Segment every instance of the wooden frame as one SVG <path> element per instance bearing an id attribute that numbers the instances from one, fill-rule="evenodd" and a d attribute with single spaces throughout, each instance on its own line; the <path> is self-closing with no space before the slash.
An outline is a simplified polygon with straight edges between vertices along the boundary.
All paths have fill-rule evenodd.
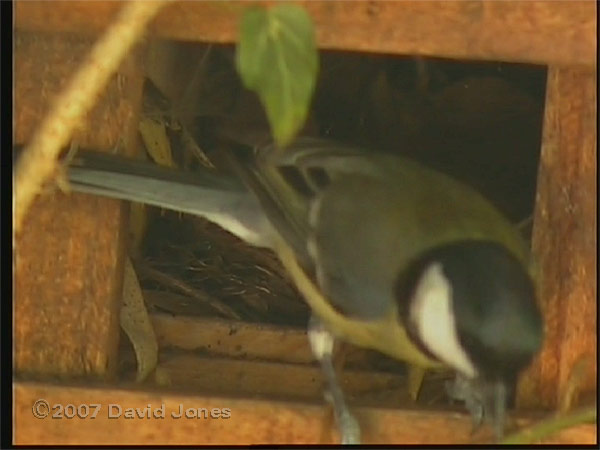
<path id="1" fill-rule="evenodd" d="M 596 350 L 596 113 L 596 2 L 466 2 L 304 2 L 315 22 L 321 47 L 436 56 L 543 63 L 549 66 L 543 145 L 538 180 L 533 246 L 540 273 L 539 287 L 546 321 L 546 346 L 519 388 L 519 403 L 529 408 L 556 408 L 571 388 L 573 367 L 584 367 L 577 391 L 596 392 L 597 363 Z M 125 215 L 119 202 L 76 195 L 67 198 L 62 195 L 42 195 L 31 210 L 15 249 L 14 358 L 16 374 L 71 379 L 78 377 L 111 379 L 117 353 L 118 291 L 121 285 Z M 38 420 L 32 416 L 32 402 L 41 397 L 52 403 L 118 403 L 140 407 L 156 402 L 222 407 L 223 398 L 185 396 L 128 389 L 65 386 L 15 381 L 15 444 L 156 443 L 334 443 L 336 437 L 322 424 L 328 421 L 321 406 L 234 399 L 226 400 L 240 414 L 228 421 L 135 421 Z M 120 6 L 115 2 L 15 2 L 16 43 L 15 48 L 15 137 L 24 143 L 90 44 L 68 35 L 38 33 L 66 31 L 97 34 L 107 26 Z M 448 413 L 393 411 L 359 408 L 358 415 L 366 424 L 365 441 L 371 443 L 469 443 L 468 418 Z M 78 138 L 83 145 L 109 149 L 123 136 L 130 152 L 135 145 L 135 120 L 140 103 L 142 78 L 134 55 L 125 70 L 126 82 L 115 80 L 88 120 L 90 124 Z M 152 32 L 167 38 L 230 42 L 236 37 L 236 17 L 245 5 L 237 1 L 230 4 L 178 2 L 166 8 L 153 23 Z M 553 443 L 596 443 L 595 427 L 581 426 L 555 437 Z"/>
<path id="2" fill-rule="evenodd" d="M 447 2 L 442 0 L 430 2 L 409 1 L 398 5 L 393 2 L 355 2 L 351 5 L 343 2 L 309 1 L 301 2 L 315 22 L 320 47 L 325 48 L 403 54 L 416 54 L 468 59 L 482 59 L 547 64 L 596 66 L 596 4 L 589 1 L 559 1 L 495 2 L 475 1 Z M 247 3 L 233 0 L 224 5 L 219 1 L 174 3 L 163 10 L 150 29 L 152 33 L 169 39 L 220 42 L 234 42 L 237 35 L 237 20 Z M 45 8 L 36 2 L 16 3 L 16 27 L 25 30 L 47 31 L 60 30 L 86 34 L 99 32 L 105 28 L 119 8 L 118 3 L 107 1 L 90 4 L 55 1 L 52 8 Z"/>

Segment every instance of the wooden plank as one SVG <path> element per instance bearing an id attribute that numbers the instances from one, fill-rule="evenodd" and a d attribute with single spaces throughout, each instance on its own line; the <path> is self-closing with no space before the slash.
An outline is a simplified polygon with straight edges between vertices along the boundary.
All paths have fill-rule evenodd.
<path id="1" fill-rule="evenodd" d="M 300 2 L 308 11 L 316 24 L 318 42 L 321 48 L 446 57 L 464 59 L 479 59 L 539 63 L 596 65 L 596 1 L 493 1 L 470 1 L 346 2 L 308 1 Z M 238 16 L 248 5 L 244 2 L 177 2 L 162 11 L 151 28 L 152 33 L 165 38 L 229 43 L 236 41 Z M 118 2 L 105 1 L 89 2 L 57 1 L 53 2 L 28 1 L 15 3 L 15 21 L 17 29 L 47 31 L 65 31 L 81 33 L 98 33 L 110 23 L 119 7 Z"/>
<path id="2" fill-rule="evenodd" d="M 310 363 L 315 360 L 310 350 L 305 330 L 297 328 L 287 328 L 271 325 L 229 321 L 212 318 L 174 316 L 169 314 L 153 313 L 151 317 L 160 347 L 175 347 L 186 350 L 204 351 L 234 358 L 258 359 L 296 363 Z"/>
<path id="3" fill-rule="evenodd" d="M 212 393 L 223 393 L 244 396 L 261 394 L 271 398 L 288 398 L 317 401 L 323 398 L 323 386 L 322 373 L 315 360 L 310 349 L 305 329 L 264 324 L 248 323 L 210 318 L 175 316 L 152 312 L 151 317 L 160 348 L 159 383 L 168 379 L 171 386 L 185 386 L 190 389 L 207 390 Z M 360 348 L 340 342 L 335 354 L 336 364 L 344 391 L 348 399 L 363 405 L 392 406 L 405 405 L 416 406 L 408 395 L 407 382 L 402 364 L 373 351 Z M 419 405 L 449 405 L 444 389 L 444 381 L 452 377 L 450 372 L 429 373 L 422 388 L 419 398 Z M 127 375 L 133 379 L 135 374 L 131 372 Z M 275 384 L 271 380 L 281 380 Z"/>
<path id="4" fill-rule="evenodd" d="M 93 39 L 59 33 L 43 34 L 19 32 L 14 35 L 15 81 L 14 89 L 15 101 L 14 115 L 15 131 L 14 144 L 25 144 L 48 109 L 50 104 L 69 80 L 69 77 L 83 60 L 93 43 Z M 141 96 L 141 75 L 136 65 L 135 54 L 123 64 L 118 77 L 107 88 L 95 107 L 88 115 L 84 123 L 80 124 L 79 132 L 75 135 L 81 148 L 113 149 L 119 138 L 123 140 L 127 149 L 131 151 L 137 138 L 137 124 L 133 121 L 137 117 Z"/>
<path id="5" fill-rule="evenodd" d="M 117 201 L 90 196 L 53 193 L 57 188 L 48 187 L 48 191 L 34 203 L 17 238 L 14 263 L 15 285 L 14 308 L 14 362 L 16 371 L 43 375 L 78 376 L 82 375 L 111 376 L 116 365 L 119 332 L 118 309 L 121 285 L 125 230 L 125 208 Z M 91 46 L 91 41 L 68 35 L 16 33 L 14 58 L 15 143 L 26 143 L 55 97 Z M 120 137 L 131 150 L 135 141 L 137 109 L 141 106 L 142 76 L 130 60 L 123 68 L 120 77 L 112 82 L 98 104 L 83 123 L 76 137 L 80 145 L 106 149 L 114 147 Z"/>
<path id="6" fill-rule="evenodd" d="M 539 293 L 546 323 L 544 349 L 529 373 L 526 384 L 522 386 L 521 404 L 554 407 L 560 403 L 568 391 L 574 388 L 578 392 L 595 391 L 597 379 L 597 239 L 597 197 L 596 140 L 597 136 L 596 85 L 596 71 L 573 68 L 551 67 L 548 74 L 546 108 L 533 235 L 533 249 L 538 271 Z M 579 381 L 574 380 L 574 372 L 580 371 Z"/>
<path id="7" fill-rule="evenodd" d="M 315 360 L 310 347 L 305 328 L 301 328 L 258 323 L 251 323 L 213 318 L 183 316 L 159 313 L 150 314 L 160 349 L 176 349 L 234 359 L 257 360 L 298 364 L 314 364 Z M 403 363 L 385 356 L 375 351 L 362 348 L 338 341 L 336 345 L 335 358 L 337 366 L 348 369 L 377 370 L 388 372 L 402 372 Z M 178 298 L 167 294 L 164 299 Z"/>
<path id="8" fill-rule="evenodd" d="M 14 382 L 13 386 L 14 402 L 14 430 L 13 443 L 21 445 L 51 444 L 56 445 L 78 445 L 95 444 L 106 445 L 149 444 L 153 445 L 248 444 L 327 444 L 340 442 L 329 411 L 325 406 L 295 402 L 271 401 L 185 394 L 164 391 L 152 392 L 119 388 L 63 386 L 28 382 Z M 368 444 L 481 444 L 490 441 L 489 429 L 484 429 L 472 436 L 470 419 L 462 414 L 448 412 L 397 410 L 364 407 L 353 409 L 363 429 L 363 441 Z M 35 418 L 33 413 L 36 402 L 41 398 L 50 406 L 50 415 L 59 411 L 54 405 L 100 405 L 96 418 Z M 595 444 L 597 437 L 595 425 L 582 425 L 565 431 L 544 442 L 548 444 Z M 147 417 L 127 419 L 123 415 L 127 408 L 161 408 L 164 403 L 164 418 Z M 179 408 L 200 410 L 200 418 L 173 417 L 172 413 L 179 414 Z M 118 408 L 110 405 L 119 405 L 123 414 L 117 418 L 109 418 L 109 411 L 118 412 Z M 219 413 L 220 418 L 209 418 L 213 408 Z M 48 411 L 38 401 L 36 411 Z M 526 425 L 532 419 L 519 419 L 519 425 Z M 224 408 L 229 408 L 229 418 L 223 418 Z"/>
<path id="9" fill-rule="evenodd" d="M 169 354 L 163 351 L 159 367 L 161 379 L 168 380 L 170 386 L 185 386 L 186 390 L 209 393 L 213 395 L 226 395 L 242 398 L 247 397 L 322 402 L 324 385 L 321 368 L 317 365 L 294 364 L 254 360 L 237 360 L 225 358 L 203 357 L 192 354 Z M 377 372 L 370 370 L 358 370 L 346 369 L 339 372 L 341 386 L 347 399 L 351 404 L 370 405 L 381 407 L 397 407 L 401 405 L 416 408 L 416 404 L 412 402 L 408 393 L 406 377 L 402 374 Z"/>

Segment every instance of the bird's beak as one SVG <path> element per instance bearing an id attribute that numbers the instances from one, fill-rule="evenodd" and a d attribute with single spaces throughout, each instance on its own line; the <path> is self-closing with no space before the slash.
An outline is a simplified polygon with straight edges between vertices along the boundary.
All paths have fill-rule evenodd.
<path id="1" fill-rule="evenodd" d="M 448 394 L 451 399 L 464 402 L 467 409 L 470 413 L 473 421 L 473 432 L 479 427 L 483 420 L 492 425 L 496 439 L 501 440 L 504 433 L 508 394 L 506 381 L 501 379 L 495 380 L 473 379 L 469 379 L 459 374 L 458 373 L 454 381 L 446 385 L 446 389 Z"/>
<path id="2" fill-rule="evenodd" d="M 494 382 L 492 390 L 493 406 L 493 425 L 495 436 L 498 441 L 501 440 L 504 434 L 507 399 L 507 388 L 504 381 L 499 380 Z"/>

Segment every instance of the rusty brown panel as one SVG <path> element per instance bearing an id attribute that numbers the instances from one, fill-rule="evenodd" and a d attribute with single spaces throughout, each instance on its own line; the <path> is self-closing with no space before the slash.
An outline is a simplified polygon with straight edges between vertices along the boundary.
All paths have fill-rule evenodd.
<path id="1" fill-rule="evenodd" d="M 55 98 L 66 85 L 74 71 L 84 59 L 94 40 L 90 38 L 60 33 L 40 33 L 18 32 L 14 35 L 14 100 L 13 115 L 15 127 L 13 133 L 15 143 L 25 143 L 39 124 Z M 126 143 L 125 147 L 129 152 L 134 148 L 137 137 L 137 125 L 134 121 L 138 114 L 141 96 L 141 73 L 137 66 L 137 54 L 127 59 L 85 120 L 80 126 L 76 136 L 80 146 L 88 148 L 111 149 L 121 138 Z"/>
<path id="2" fill-rule="evenodd" d="M 14 443 L 24 445 L 47 444 L 61 445 L 112 444 L 194 445 L 209 444 L 331 444 L 340 443 L 330 410 L 322 404 L 318 405 L 306 403 L 233 398 L 217 396 L 189 395 L 174 392 L 130 390 L 119 388 L 73 387 L 33 383 L 17 382 L 13 384 L 14 402 Z M 353 408 L 363 430 L 363 442 L 367 444 L 476 444 L 489 443 L 491 439 L 489 427 L 472 435 L 470 418 L 462 414 L 447 412 L 373 408 Z M 85 418 L 61 419 L 48 417 L 42 420 L 33 416 L 33 409 L 38 399 L 43 399 L 51 406 L 50 415 L 61 412 L 52 405 L 100 405 L 95 419 Z M 546 444 L 595 444 L 597 439 L 596 425 L 583 425 L 566 430 L 546 440 Z M 179 414 L 182 404 L 184 413 L 189 408 L 205 408 L 209 415 L 216 408 L 221 415 L 225 407 L 230 409 L 230 418 L 174 418 L 171 413 Z M 149 405 L 152 412 L 164 405 L 164 418 L 148 417 L 124 419 L 125 408 L 145 408 Z M 122 413 L 120 418 L 108 418 L 110 405 L 120 405 Z M 518 425 L 531 424 L 531 418 L 521 418 Z M 38 403 L 36 410 L 43 412 L 48 410 Z M 113 406 L 112 412 L 119 411 Z"/>
<path id="3" fill-rule="evenodd" d="M 545 318 L 545 347 L 529 374 L 529 380 L 523 388 L 522 403 L 528 405 L 556 406 L 563 401 L 566 391 L 574 387 L 576 391 L 592 391 L 596 390 L 597 358 L 596 247 L 597 214 L 596 205 L 597 192 L 596 145 L 597 132 L 596 89 L 596 71 L 573 68 L 550 67 L 548 77 L 543 141 L 539 173 L 533 239 L 533 249 L 538 273 L 539 293 Z M 580 381 L 569 382 L 575 375 L 578 370 L 581 374 Z"/>
<path id="4" fill-rule="evenodd" d="M 116 362 L 118 337 L 118 291 L 121 284 L 122 236 L 123 211 L 118 202 L 78 195 L 68 198 L 64 195 L 42 195 L 32 206 L 23 228 L 23 234 L 18 238 L 15 257 L 14 338 L 14 362 L 16 371 L 42 375 L 78 376 L 83 375 L 110 375 Z"/>
<path id="5" fill-rule="evenodd" d="M 110 376 L 116 364 L 119 331 L 118 310 L 122 273 L 126 211 L 119 202 L 78 194 L 69 195 L 56 193 L 56 188 L 49 187 L 32 205 L 16 243 L 14 255 L 14 363 L 16 372 L 41 375 L 77 376 L 81 375 Z M 16 143 L 27 142 L 47 111 L 52 101 L 64 86 L 90 47 L 92 42 L 68 35 L 18 32 L 14 37 L 14 135 Z M 133 149 L 136 135 L 136 119 L 141 102 L 142 76 L 133 59 L 123 66 L 120 75 L 113 80 L 99 102 L 78 130 L 77 138 L 81 146 L 110 149 L 122 138 L 129 150 Z"/>
<path id="6" fill-rule="evenodd" d="M 463 1 L 459 2 L 429 1 L 384 2 L 380 1 L 347 2 L 305 1 L 300 3 L 305 6 L 316 24 L 319 45 L 323 48 L 405 54 L 417 54 L 443 57 L 540 63 L 596 65 L 596 1 L 539 1 L 517 2 Z M 161 11 L 150 30 L 157 35 L 175 39 L 220 42 L 234 42 L 237 35 L 237 21 L 247 2 L 177 2 Z M 87 33 L 98 32 L 108 25 L 119 7 L 118 3 L 106 1 L 88 2 L 57 1 L 50 4 L 43 2 L 19 2 L 15 4 L 16 28 L 32 30 L 59 30 Z"/>

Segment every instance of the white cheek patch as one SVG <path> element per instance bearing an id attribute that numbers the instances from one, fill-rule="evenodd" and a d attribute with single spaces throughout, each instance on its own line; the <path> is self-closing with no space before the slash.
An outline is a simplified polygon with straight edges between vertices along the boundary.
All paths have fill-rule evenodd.
<path id="1" fill-rule="evenodd" d="M 410 313 L 411 320 L 416 326 L 419 337 L 430 352 L 444 362 L 470 378 L 476 377 L 477 372 L 470 359 L 461 346 L 457 334 L 452 305 L 452 288 L 443 273 L 441 263 L 433 263 L 424 271 L 418 283 L 412 302 Z"/>

